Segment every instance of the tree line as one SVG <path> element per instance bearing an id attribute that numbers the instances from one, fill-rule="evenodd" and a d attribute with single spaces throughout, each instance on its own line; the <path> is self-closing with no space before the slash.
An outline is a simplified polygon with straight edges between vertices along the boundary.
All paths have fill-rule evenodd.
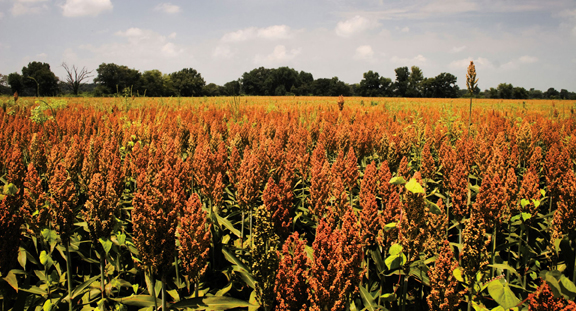
<path id="1" fill-rule="evenodd" d="M 244 73 L 240 78 L 221 85 L 206 82 L 200 73 L 191 67 L 167 74 L 157 70 L 140 71 L 126 66 L 112 63 L 101 63 L 95 73 L 84 68 L 80 69 L 75 66 L 69 67 L 66 63 L 61 64 L 68 74 L 62 82 L 52 71 L 49 64 L 40 62 L 30 62 L 27 66 L 23 67 L 21 73 L 15 72 L 8 75 L 0 75 L 0 94 L 9 94 L 16 92 L 24 96 L 52 96 L 67 95 L 110 96 L 114 95 L 160 97 L 179 96 L 185 97 L 196 96 L 229 96 L 250 95 L 273 96 L 337 96 L 388 97 L 423 97 L 442 98 L 473 97 L 516 99 L 576 99 L 576 93 L 563 89 L 559 91 L 552 87 L 545 91 L 516 87 L 511 84 L 503 83 L 482 91 L 477 86 L 473 94 L 457 86 L 457 77 L 450 73 L 441 73 L 434 77 L 426 77 L 418 66 L 396 68 L 394 80 L 371 70 L 364 73 L 360 83 L 350 84 L 341 81 L 338 77 L 314 79 L 312 73 L 296 70 L 288 67 L 270 68 L 259 67 Z M 85 83 L 93 76 L 93 83 Z"/>

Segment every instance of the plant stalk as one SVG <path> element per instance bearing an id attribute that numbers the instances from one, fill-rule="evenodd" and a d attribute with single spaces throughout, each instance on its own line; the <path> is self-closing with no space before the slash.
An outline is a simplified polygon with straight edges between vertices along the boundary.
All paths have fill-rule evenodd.
<path id="1" fill-rule="evenodd" d="M 162 311 L 163 311 L 167 310 L 166 303 L 166 283 L 164 275 L 162 278 Z"/>
<path id="2" fill-rule="evenodd" d="M 71 265 L 71 258 L 70 254 L 69 245 L 71 243 L 67 243 L 66 246 L 66 254 L 67 260 L 66 258 L 67 264 L 67 283 L 69 299 L 68 301 L 69 309 L 71 311 L 73 310 L 72 299 L 72 279 L 71 274 L 72 270 Z"/>
<path id="3" fill-rule="evenodd" d="M 408 276 L 406 275 L 405 274 L 403 280 L 402 299 L 402 303 L 401 310 L 404 311 L 406 310 L 407 301 L 406 300 L 407 291 L 408 283 Z"/>
<path id="4" fill-rule="evenodd" d="M 102 299 L 106 298 L 105 297 L 105 280 L 104 269 L 105 259 L 104 255 L 100 254 L 100 266 L 101 292 Z"/>

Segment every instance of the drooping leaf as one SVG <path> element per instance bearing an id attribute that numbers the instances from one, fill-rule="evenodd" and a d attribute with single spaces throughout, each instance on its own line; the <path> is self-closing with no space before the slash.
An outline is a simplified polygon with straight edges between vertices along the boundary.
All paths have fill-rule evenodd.
<path id="1" fill-rule="evenodd" d="M 126 305 L 140 307 L 152 307 L 156 305 L 160 305 L 162 301 L 159 301 L 154 297 L 150 295 L 134 295 L 123 298 L 109 298 L 115 301 Z"/>
<path id="2" fill-rule="evenodd" d="M 93 277 L 76 287 L 72 292 L 72 299 L 76 298 L 78 295 L 82 295 L 87 288 L 94 282 L 100 278 L 100 275 L 98 275 Z"/>
<path id="3" fill-rule="evenodd" d="M 453 270 L 453 276 L 460 282 L 464 282 L 464 278 L 463 278 L 461 269 L 458 267 Z"/>
<path id="4" fill-rule="evenodd" d="M 415 178 L 412 178 L 405 186 L 407 190 L 415 194 L 424 194 L 425 192 L 424 188 L 421 186 Z"/>
<path id="5" fill-rule="evenodd" d="M 365 308 L 371 311 L 372 311 L 376 310 L 377 306 L 377 301 L 376 303 L 375 299 L 370 293 L 364 286 L 360 286 L 359 288 L 360 292 L 360 295 Z"/>
<path id="6" fill-rule="evenodd" d="M 24 270 L 26 269 L 27 255 L 27 253 L 25 249 L 21 247 L 19 249 L 18 257 L 18 261 L 20 265 L 21 265 Z"/>
<path id="7" fill-rule="evenodd" d="M 398 185 L 402 185 L 406 184 L 406 182 L 404 178 L 400 176 L 398 177 L 393 177 L 390 181 L 389 183 L 391 184 Z"/>
<path id="8" fill-rule="evenodd" d="M 490 295 L 501 307 L 505 309 L 509 309 L 515 307 L 521 303 L 521 302 L 514 294 L 507 284 L 502 283 L 501 279 L 496 279 L 488 284 L 488 291 Z"/>
<path id="9" fill-rule="evenodd" d="M 202 297 L 183 300 L 177 303 L 171 305 L 172 308 L 194 308 L 197 310 L 226 310 L 236 308 L 244 308 L 257 307 L 257 305 L 250 304 L 250 303 L 242 300 L 230 297 L 224 296 L 210 296 L 206 297 Z"/>
<path id="10" fill-rule="evenodd" d="M 383 227 L 384 231 L 388 232 L 389 231 L 397 227 L 397 223 L 396 222 L 392 222 L 387 224 Z"/>
<path id="11" fill-rule="evenodd" d="M 109 239 L 105 239 L 100 238 L 99 241 L 103 248 L 106 254 L 107 255 L 111 249 L 113 244 L 113 242 Z"/>
<path id="12" fill-rule="evenodd" d="M 8 272 L 8 274 L 3 279 L 13 288 L 14 288 L 17 293 L 18 291 L 18 281 L 16 276 L 12 270 Z"/>

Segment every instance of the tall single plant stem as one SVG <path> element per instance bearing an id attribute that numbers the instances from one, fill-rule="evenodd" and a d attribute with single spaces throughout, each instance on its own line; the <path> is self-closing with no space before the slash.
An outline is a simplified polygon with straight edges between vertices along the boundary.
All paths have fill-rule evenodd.
<path id="1" fill-rule="evenodd" d="M 67 282 L 69 301 L 68 299 L 69 310 L 71 311 L 73 310 L 72 297 L 72 279 L 71 275 L 72 271 L 71 264 L 71 258 L 70 254 L 69 245 L 71 243 L 67 243 L 66 246 L 66 254 L 67 260 L 66 258 L 67 264 Z"/>

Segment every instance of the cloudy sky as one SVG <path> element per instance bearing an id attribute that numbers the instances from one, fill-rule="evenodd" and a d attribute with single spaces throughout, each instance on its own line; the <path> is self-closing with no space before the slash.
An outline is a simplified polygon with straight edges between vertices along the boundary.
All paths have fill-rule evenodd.
<path id="1" fill-rule="evenodd" d="M 190 67 L 199 71 L 208 83 L 222 84 L 240 77 L 242 73 L 260 66 L 271 68 L 286 66 L 313 73 L 314 78 L 330 78 L 336 76 L 348 83 L 359 83 L 364 72 L 371 70 L 394 79 L 394 69 L 401 66 L 419 66 L 427 78 L 446 71 L 456 75 L 460 86 L 465 88 L 465 72 L 470 59 L 475 61 L 481 89 L 495 87 L 503 81 L 518 86 L 545 90 L 550 87 L 576 91 L 576 0 L 373 0 L 354 1 L 334 0 L 204 0 L 163 2 L 142 0 L 0 0 L 0 74 L 18 71 L 30 61 L 48 62 L 57 76 L 64 77 L 62 62 L 94 70 L 102 63 L 116 63 L 143 71 L 153 69 L 167 73 Z"/>

